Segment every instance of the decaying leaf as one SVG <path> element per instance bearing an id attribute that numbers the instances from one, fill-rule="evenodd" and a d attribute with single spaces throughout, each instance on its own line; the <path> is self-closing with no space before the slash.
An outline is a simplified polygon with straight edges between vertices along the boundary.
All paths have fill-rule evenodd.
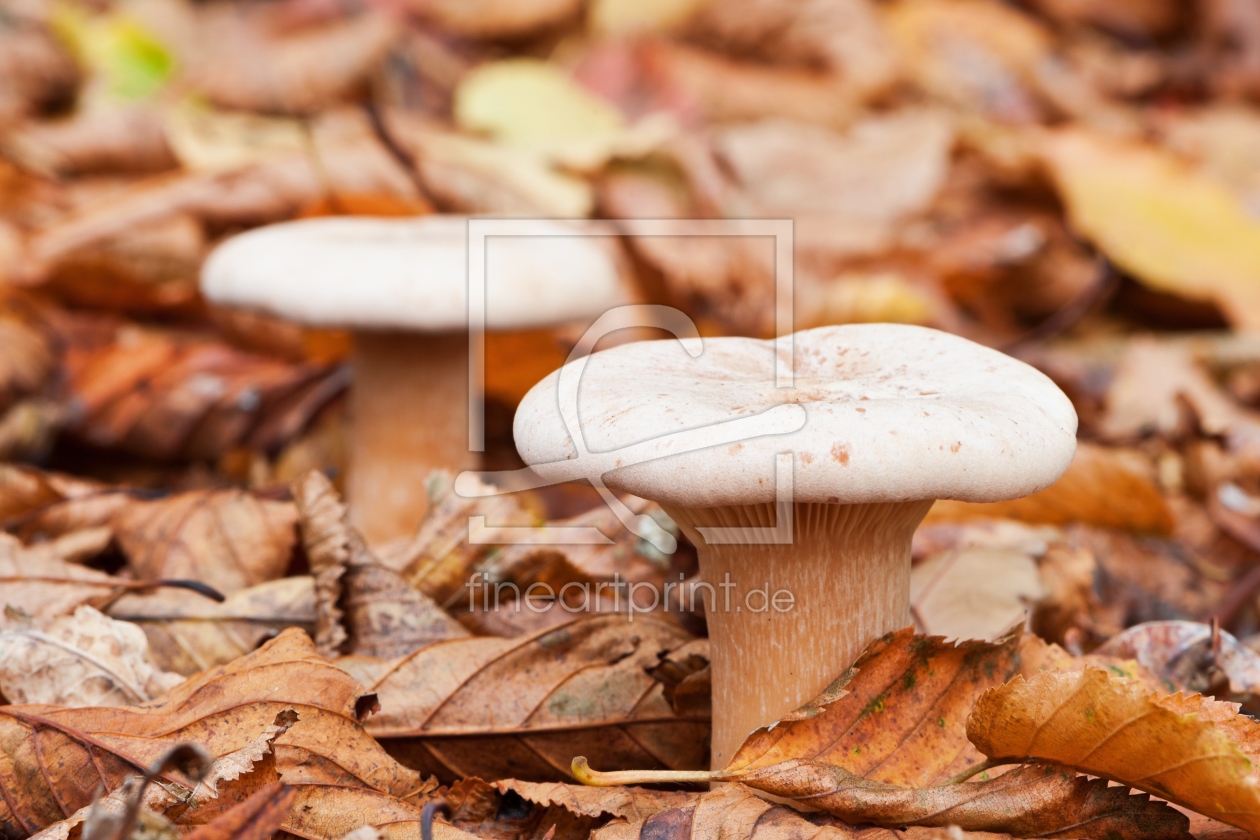
<path id="1" fill-rule="evenodd" d="M 1241 703 L 1246 707 L 1254 707 L 1260 694 L 1260 656 L 1227 632 L 1218 630 L 1214 635 L 1211 625 L 1188 621 L 1156 621 L 1136 625 L 1115 636 L 1094 651 L 1098 655 L 1106 655 L 1135 660 L 1174 685 L 1188 691 L 1214 696 L 1218 699 Z"/>
<path id="2" fill-rule="evenodd" d="M 1153 471 L 1147 458 L 1139 453 L 1081 442 L 1072 463 L 1061 479 L 1049 488 L 1021 499 L 994 503 L 971 503 L 952 501 L 938 501 L 929 513 L 928 521 L 974 518 L 1009 518 L 1026 522 L 1059 525 L 1081 522 L 1099 526 L 1165 535 L 1171 533 L 1173 525 L 1172 517 L 1154 480 Z"/>
<path id="3" fill-rule="evenodd" d="M 269 840 L 286 820 L 298 793 L 282 783 L 277 782 L 260 787 L 252 796 L 215 818 L 212 822 L 199 826 L 183 836 L 191 840 Z"/>
<path id="4" fill-rule="evenodd" d="M 201 581 L 226 594 L 284 576 L 296 539 L 294 527 L 298 515 L 292 504 L 261 499 L 239 490 L 188 493 L 161 500 L 131 504 L 114 518 L 116 537 L 134 571 L 142 577 L 189 579 Z"/>
<path id="5" fill-rule="evenodd" d="M 0 834 L 18 840 L 87 806 L 98 784 L 110 791 L 173 745 L 187 740 L 199 744 L 217 759 L 249 747 L 285 710 L 300 709 L 301 719 L 275 740 L 275 764 L 290 784 L 306 784 L 319 791 L 351 789 L 358 795 L 392 801 L 392 795 L 405 796 L 419 786 L 417 776 L 391 760 L 361 728 L 356 713 L 362 689 L 352 678 L 316 655 L 309 639 L 299 631 L 288 631 L 259 650 L 189 679 L 155 703 L 138 707 L 69 709 L 46 706 L 0 706 L 0 782 L 7 795 L 0 805 Z"/>
<path id="6" fill-rule="evenodd" d="M 632 821 L 615 821 L 594 833 L 595 840 L 677 840 L 721 837 L 742 840 L 764 840 L 786 836 L 803 840 L 947 840 L 998 840 L 1009 835 L 964 832 L 957 828 L 937 829 L 913 827 L 900 831 L 877 828 L 854 828 L 826 815 L 814 813 L 807 814 L 767 801 L 750 788 L 738 783 L 728 783 L 712 791 L 693 796 L 695 802 Z"/>
<path id="7" fill-rule="evenodd" d="M 348 510 L 329 480 L 321 473 L 312 471 L 293 483 L 293 493 L 299 512 L 302 537 L 315 579 L 317 619 L 316 643 L 321 653 L 328 656 L 338 653 L 385 658 L 402 656 L 438 641 L 467 637 L 468 631 L 425 595 L 409 586 L 399 573 L 378 563 L 360 534 L 348 524 Z"/>
<path id="8" fill-rule="evenodd" d="M 248 443 L 264 449 L 278 447 L 303 427 L 311 415 L 344 387 L 331 371 L 308 363 L 293 364 L 245 352 L 216 341 L 188 341 L 121 325 L 102 343 L 85 328 L 72 337 L 66 360 L 69 393 L 82 407 L 70 430 L 95 446 L 123 449 L 163 460 L 177 457 L 216 458 L 229 449 Z"/>
<path id="9" fill-rule="evenodd" d="M 989 758 L 1034 759 L 1053 762 L 1147 791 L 1221 821 L 1255 832 L 1260 826 L 1260 790 L 1253 771 L 1260 736 L 1260 724 L 1238 714 L 1236 704 L 1208 700 L 1196 695 L 1159 696 L 1137 681 L 1118 678 L 1100 669 L 1088 669 L 1074 673 L 1050 672 L 1028 677 L 1018 676 L 1009 683 L 988 691 L 979 699 L 967 724 L 968 737 Z"/>
<path id="10" fill-rule="evenodd" d="M 12 627 L 0 631 L 0 694 L 12 703 L 59 705 L 73 707 L 130 705 L 150 701 L 183 680 L 180 676 L 162 671 L 153 662 L 142 630 L 127 622 L 110 619 L 91 607 L 79 606 L 71 616 L 61 616 L 42 626 Z"/>
<path id="11" fill-rule="evenodd" d="M 911 574 L 911 609 L 917 625 L 925 633 L 958 639 L 997 639 L 1014 624 L 1023 622 L 1028 611 L 1047 594 L 1032 554 L 1012 549 L 972 547 L 944 552 L 915 565 Z M 985 586 L 976 586 L 977 580 L 984 580 Z"/>
<path id="12" fill-rule="evenodd" d="M 889 827 L 911 825 L 958 826 L 967 831 L 1006 832 L 1021 836 L 1058 834 L 1102 839 L 1119 830 L 1138 838 L 1187 837 L 1188 820 L 1169 806 L 1055 766 L 1031 767 L 977 782 L 952 782 L 946 774 L 978 754 L 966 738 L 965 717 L 983 691 L 995 691 L 1020 668 L 1020 635 L 1014 631 L 995 643 L 967 642 L 954 646 L 937 637 L 916 636 L 909 629 L 874 641 L 860 659 L 817 698 L 777 723 L 752 733 L 724 770 L 707 772 L 624 771 L 605 773 L 591 771 L 585 758 L 575 758 L 573 769 L 580 781 L 601 786 L 666 781 L 735 781 L 777 796 L 804 801 L 850 823 L 870 822 Z M 1033 647 L 1034 659 L 1053 655 Z"/>
<path id="13" fill-rule="evenodd" d="M 297 575 L 243 589 L 219 603 L 187 590 L 163 589 L 147 593 L 127 593 L 116 599 L 104 610 L 110 616 L 139 626 L 146 635 L 154 661 L 165 670 L 188 675 L 227 663 L 254 650 L 263 642 L 287 628 L 295 627 L 313 634 L 316 622 L 312 577 Z"/>
<path id="14" fill-rule="evenodd" d="M 1048 138 L 1042 150 L 1065 201 L 1073 225 L 1109 256 L 1116 264 L 1156 289 L 1196 299 L 1216 302 L 1235 326 L 1252 329 L 1260 317 L 1260 223 L 1225 186 L 1196 172 L 1178 160 L 1151 147 L 1107 139 L 1078 130 L 1065 130 Z"/>
<path id="15" fill-rule="evenodd" d="M 6 534 L 0 534 L 0 607 L 12 607 L 35 619 L 51 618 L 71 613 L 82 604 L 102 606 L 120 594 L 130 583 L 74 562 L 96 555 L 105 549 L 112 537 L 109 529 L 94 529 L 69 535 L 52 541 L 28 547 Z"/>
<path id="16" fill-rule="evenodd" d="M 468 598 L 467 584 L 476 569 L 476 565 L 487 553 L 488 545 L 470 543 L 468 521 L 471 516 L 483 516 L 487 531 L 479 536 L 488 543 L 493 544 L 495 528 L 538 524 L 535 516 L 522 508 L 518 500 L 509 495 L 488 495 L 466 498 L 453 492 L 453 476 L 443 475 L 430 486 L 431 507 L 412 538 L 385 547 L 378 553 L 382 562 L 400 573 L 415 588 L 445 608 L 451 608 L 458 599 Z"/>
<path id="17" fill-rule="evenodd" d="M 690 638 L 676 625 L 649 616 L 614 614 L 583 618 L 517 639 L 476 638 L 439 642 L 395 661 L 346 656 L 337 663 L 380 697 L 382 711 L 368 720 L 367 729 L 407 766 L 446 779 L 470 776 L 540 780 L 568 780 L 570 759 L 582 750 L 596 749 L 608 764 L 630 767 L 696 768 L 707 762 L 708 720 L 677 716 L 664 696 L 663 687 L 645 671 L 658 663 L 658 654 L 686 644 Z"/>

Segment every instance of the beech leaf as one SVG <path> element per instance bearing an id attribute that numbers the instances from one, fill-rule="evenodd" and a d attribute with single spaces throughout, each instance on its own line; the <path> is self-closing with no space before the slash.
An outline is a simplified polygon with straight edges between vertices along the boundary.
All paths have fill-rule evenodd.
<path id="1" fill-rule="evenodd" d="M 1237 713 L 1238 705 L 1179 694 L 1161 696 L 1137 681 L 1116 677 L 1103 670 L 1092 668 L 1077 672 L 1049 672 L 1015 679 L 982 695 L 967 723 L 968 736 L 981 752 L 993 759 L 1035 759 L 1057 763 L 1149 792 L 1205 815 L 1255 833 L 1260 831 L 1260 783 L 1253 765 L 1260 756 L 1260 725 Z"/>

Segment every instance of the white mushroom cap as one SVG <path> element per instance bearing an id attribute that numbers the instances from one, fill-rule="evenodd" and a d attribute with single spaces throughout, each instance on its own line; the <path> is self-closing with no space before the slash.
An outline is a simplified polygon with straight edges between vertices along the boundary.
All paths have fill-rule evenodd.
<path id="1" fill-rule="evenodd" d="M 201 281 L 203 294 L 215 303 L 249 308 L 309 325 L 428 332 L 463 330 L 468 325 L 467 218 L 449 216 L 430 216 L 414 219 L 355 217 L 316 218 L 261 227 L 230 239 L 214 251 L 204 265 Z M 539 231 L 570 235 L 488 236 L 486 242 L 486 326 L 493 330 L 540 328 L 592 317 L 624 301 L 614 260 L 596 240 L 578 235 L 577 229 L 558 221 L 533 223 Z"/>
<path id="2" fill-rule="evenodd" d="M 928 499 L 953 499 L 984 502 L 1020 497 L 1049 487 L 1066 469 L 1074 456 L 1077 419 L 1070 401 L 1045 375 L 1009 356 L 947 333 L 903 324 L 866 324 L 819 328 L 795 333 L 794 389 L 776 389 L 774 342 L 743 338 L 705 339 L 702 355 L 693 359 L 677 340 L 630 343 L 589 356 L 577 393 L 577 414 L 588 451 L 601 454 L 658 438 L 646 448 L 663 457 L 614 469 L 603 476 L 608 486 L 668 504 L 693 507 L 766 503 L 775 499 L 776 452 L 794 452 L 794 499 L 802 503 L 871 503 Z M 574 458 L 578 453 L 560 416 L 556 370 L 527 393 L 515 416 L 514 435 L 521 457 L 545 477 L 547 464 Z M 718 423 L 756 414 L 788 402 L 805 408 L 804 425 L 794 432 L 750 438 L 682 453 L 683 446 L 658 439 L 683 430 L 701 429 L 700 442 L 723 441 Z M 613 468 L 617 453 L 600 456 Z"/>

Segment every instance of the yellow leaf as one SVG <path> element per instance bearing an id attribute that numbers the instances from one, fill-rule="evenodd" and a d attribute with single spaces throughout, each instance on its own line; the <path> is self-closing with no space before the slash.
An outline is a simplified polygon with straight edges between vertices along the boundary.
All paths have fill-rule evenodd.
<path id="1" fill-rule="evenodd" d="M 674 120 L 663 115 L 653 115 L 628 128 L 620 111 L 613 104 L 585 90 L 553 63 L 532 59 L 514 59 L 482 65 L 465 76 L 455 93 L 454 114 L 458 125 L 465 130 L 482 133 L 508 147 L 526 150 L 553 162 L 580 170 L 592 170 L 612 156 L 640 157 L 677 132 Z"/>
<path id="2" fill-rule="evenodd" d="M 1077 129 L 1050 134 L 1041 150 L 1067 206 L 1071 222 L 1079 232 L 1093 241 L 1115 264 L 1156 290 L 1216 302 L 1234 325 L 1245 329 L 1260 328 L 1260 223 L 1225 186 L 1201 174 L 1169 154 L 1144 145 L 1107 139 Z"/>
<path id="3" fill-rule="evenodd" d="M 303 153 L 309 149 L 310 141 L 302 124 L 297 120 L 218 110 L 186 102 L 163 115 L 167 139 L 181 164 L 187 169 L 212 171 L 234 169 L 271 157 Z"/>
<path id="4" fill-rule="evenodd" d="M 1255 833 L 1260 832 L 1260 780 L 1253 770 L 1253 761 L 1260 756 L 1260 725 L 1237 713 L 1238 705 L 1178 694 L 1161 697 L 1137 681 L 1113 677 L 1105 671 L 1091 668 L 1077 673 L 1051 672 L 1014 680 L 982 694 L 966 726 L 971 742 L 989 758 L 1030 758 L 1058 763 L 1158 795 L 1195 811 Z"/>

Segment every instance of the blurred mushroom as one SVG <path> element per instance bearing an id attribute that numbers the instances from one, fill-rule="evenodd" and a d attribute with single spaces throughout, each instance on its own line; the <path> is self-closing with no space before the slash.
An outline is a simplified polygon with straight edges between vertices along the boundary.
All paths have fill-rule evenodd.
<path id="1" fill-rule="evenodd" d="M 1046 489 L 1067 469 L 1075 449 L 1076 416 L 1068 399 L 1047 377 L 1019 361 L 956 336 L 915 326 L 876 324 L 819 328 L 794 334 L 793 386 L 775 388 L 775 343 L 743 338 L 709 339 L 695 360 L 674 341 L 637 342 L 606 350 L 565 367 L 583 364 L 576 420 L 587 449 L 610 461 L 625 454 L 629 463 L 602 476 L 609 487 L 660 502 L 698 548 L 702 580 L 717 587 L 706 606 L 712 646 L 714 724 L 712 766 L 724 767 L 752 729 L 772 723 L 819 694 L 877 636 L 909 625 L 911 537 L 935 499 L 998 501 Z M 515 437 L 522 458 L 544 477 L 571 469 L 575 448 L 557 405 L 560 369 L 531 389 L 516 414 Z M 767 434 L 733 443 L 726 422 L 781 408 L 786 403 L 804 408 L 804 424 L 788 434 Z M 776 455 L 791 452 L 791 495 L 776 489 Z"/>
<path id="2" fill-rule="evenodd" d="M 246 307 L 306 324 L 353 329 L 355 378 L 351 396 L 352 425 L 347 493 L 352 519 L 372 544 L 411 534 L 427 510 L 426 479 L 434 469 L 463 470 L 476 467 L 478 455 L 469 451 L 469 344 L 466 218 L 433 216 L 420 219 L 348 218 L 312 219 L 260 228 L 229 240 L 214 252 L 203 267 L 202 290 L 215 303 Z M 614 261 L 601 247 L 561 222 L 544 222 L 541 227 L 550 235 L 531 237 L 490 236 L 486 240 L 486 328 L 490 330 L 538 329 L 590 318 L 619 303 L 619 280 Z"/>

